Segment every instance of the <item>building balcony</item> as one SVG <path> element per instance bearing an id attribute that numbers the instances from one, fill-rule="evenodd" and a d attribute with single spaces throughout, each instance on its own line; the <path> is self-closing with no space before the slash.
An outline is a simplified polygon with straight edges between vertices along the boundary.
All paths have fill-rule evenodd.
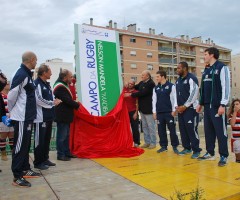
<path id="1" fill-rule="evenodd" d="M 171 52 L 176 53 L 176 48 L 173 48 L 173 49 L 170 47 L 159 47 L 159 51 L 164 52 L 171 53 L 173 53 Z"/>
<path id="2" fill-rule="evenodd" d="M 160 64 L 172 64 L 172 59 L 166 58 L 160 58 L 159 61 Z M 177 64 L 177 62 L 175 58 L 173 61 L 173 64 Z"/>
<path id="3" fill-rule="evenodd" d="M 224 60 L 229 60 L 230 62 L 231 58 L 232 57 L 228 56 L 221 55 L 220 54 L 219 59 Z"/>
<path id="4" fill-rule="evenodd" d="M 183 55 L 187 55 L 194 56 L 196 55 L 196 52 L 194 51 L 189 51 L 180 49 L 180 52 L 179 53 Z"/>

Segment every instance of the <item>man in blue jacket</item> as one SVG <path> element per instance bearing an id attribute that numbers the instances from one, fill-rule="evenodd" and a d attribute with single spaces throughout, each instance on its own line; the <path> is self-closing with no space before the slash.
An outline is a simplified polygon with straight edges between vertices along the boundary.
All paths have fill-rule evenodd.
<path id="1" fill-rule="evenodd" d="M 52 91 L 50 85 L 47 81 L 51 77 L 52 73 L 50 67 L 42 63 L 38 69 L 38 77 L 34 82 L 36 86 L 36 90 L 35 91 L 36 95 L 37 109 L 37 116 L 34 122 L 35 127 L 34 158 L 34 167 L 43 170 L 48 169 L 49 166 L 54 166 L 57 165 L 49 160 L 49 148 L 51 137 L 52 129 L 52 125 L 54 118 L 54 105 L 58 105 L 61 101 L 58 99 L 54 99 Z"/>
<path id="2" fill-rule="evenodd" d="M 198 82 L 197 78 L 193 74 L 188 72 L 188 64 L 185 62 L 181 62 L 178 64 L 177 71 L 179 77 L 176 82 L 176 86 L 177 100 L 178 108 L 177 106 L 179 126 L 183 149 L 179 154 L 180 155 L 190 154 L 193 151 L 191 158 L 194 159 L 198 158 L 200 154 L 201 148 L 199 148 L 199 141 L 198 128 L 199 116 L 195 109 L 198 104 L 198 95 L 199 91 Z"/>
<path id="3" fill-rule="evenodd" d="M 156 152 L 158 153 L 165 152 L 167 151 L 168 141 L 167 137 L 166 126 L 167 126 L 170 132 L 171 146 L 172 144 L 173 150 L 174 152 L 178 154 L 179 153 L 177 147 L 179 145 L 179 141 L 176 132 L 176 126 L 174 116 L 175 118 L 176 112 L 177 103 L 176 96 L 176 92 L 175 85 L 166 80 L 167 76 L 165 71 L 159 70 L 156 75 L 156 79 L 158 84 L 154 89 L 153 91 L 152 102 L 153 112 L 153 116 L 156 121 L 157 118 L 158 128 L 158 132 L 160 140 L 160 144 L 161 148 Z"/>
<path id="4" fill-rule="evenodd" d="M 215 151 L 214 153 L 215 145 L 216 138 L 217 136 L 220 158 L 217 166 L 225 166 L 227 162 L 228 154 L 229 156 L 228 150 L 226 122 L 226 105 L 228 104 L 230 95 L 230 75 L 229 68 L 222 62 L 218 61 L 219 55 L 219 51 L 216 47 L 211 47 L 206 49 L 204 55 L 205 61 L 209 66 L 205 68 L 205 69 L 202 75 L 202 79 L 200 93 L 200 105 L 196 108 L 199 113 L 204 105 L 204 130 L 205 134 L 206 146 L 207 153 L 201 157 L 199 157 L 199 160 L 215 160 Z"/>
<path id="5" fill-rule="evenodd" d="M 25 52 L 22 56 L 22 63 L 20 67 L 15 74 L 12 80 L 10 90 L 8 94 L 8 109 L 10 114 L 10 118 L 14 121 L 14 138 L 12 158 L 12 171 L 14 176 L 13 185 L 21 187 L 31 187 L 31 184 L 24 178 L 31 178 L 40 177 L 40 174 L 35 172 L 30 169 L 29 158 L 29 152 L 31 144 L 31 139 L 33 123 L 37 113 L 36 108 L 35 85 L 32 79 L 32 75 L 31 70 L 35 69 L 37 61 L 36 55 L 32 52 Z"/>

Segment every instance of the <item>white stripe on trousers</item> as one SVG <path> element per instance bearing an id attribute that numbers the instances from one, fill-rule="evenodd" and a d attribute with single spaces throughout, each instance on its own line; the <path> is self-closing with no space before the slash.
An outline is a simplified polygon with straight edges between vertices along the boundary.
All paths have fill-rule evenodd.
<path id="1" fill-rule="evenodd" d="M 19 122 L 18 138 L 15 150 L 15 154 L 17 154 L 20 150 L 21 148 L 23 135 L 24 121 L 19 121 L 18 124 Z"/>
<path id="2" fill-rule="evenodd" d="M 39 123 L 36 123 L 35 137 L 35 149 L 39 144 Z"/>

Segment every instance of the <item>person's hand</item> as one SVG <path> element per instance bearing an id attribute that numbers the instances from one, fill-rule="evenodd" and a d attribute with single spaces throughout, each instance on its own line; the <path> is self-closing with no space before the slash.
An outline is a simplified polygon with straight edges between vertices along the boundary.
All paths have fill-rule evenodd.
<path id="1" fill-rule="evenodd" d="M 133 116 L 133 119 L 136 120 L 138 116 L 136 111 Z"/>
<path id="2" fill-rule="evenodd" d="M 156 113 L 153 113 L 153 117 L 155 121 L 157 118 L 157 117 Z"/>
<path id="3" fill-rule="evenodd" d="M 131 96 L 131 93 L 124 93 L 124 97 L 128 97 Z"/>
<path id="4" fill-rule="evenodd" d="M 182 106 L 177 107 L 177 111 L 180 113 L 182 113 L 186 110 L 186 106 L 182 105 Z"/>
<path id="5" fill-rule="evenodd" d="M 60 99 L 56 98 L 54 101 L 54 105 L 56 106 L 60 104 L 62 101 Z"/>
<path id="6" fill-rule="evenodd" d="M 176 115 L 176 111 L 172 112 L 171 113 L 171 114 L 174 118 Z"/>
<path id="7" fill-rule="evenodd" d="M 202 108 L 201 104 L 200 106 L 199 104 L 196 109 L 196 112 L 199 113 L 201 112 Z"/>
<path id="8" fill-rule="evenodd" d="M 225 107 L 221 106 L 220 106 L 218 110 L 218 115 L 223 115 L 225 112 Z"/>

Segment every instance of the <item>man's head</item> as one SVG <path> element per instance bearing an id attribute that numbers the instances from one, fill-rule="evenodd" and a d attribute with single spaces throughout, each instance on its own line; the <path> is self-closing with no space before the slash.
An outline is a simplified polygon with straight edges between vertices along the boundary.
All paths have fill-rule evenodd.
<path id="1" fill-rule="evenodd" d="M 177 72 L 179 76 L 185 76 L 188 72 L 188 66 L 187 62 L 180 62 L 177 67 Z"/>
<path id="2" fill-rule="evenodd" d="M 41 64 L 38 70 L 38 77 L 39 77 L 44 80 L 46 81 L 46 80 L 50 79 L 50 78 L 52 74 L 51 70 L 49 66 L 44 64 Z"/>
<path id="3" fill-rule="evenodd" d="M 128 82 L 128 87 L 129 89 L 133 89 L 135 85 L 135 81 L 132 79 L 131 78 Z"/>
<path id="4" fill-rule="evenodd" d="M 31 70 L 34 69 L 35 69 L 35 67 L 37 63 L 37 56 L 35 55 L 36 54 L 30 51 L 23 53 L 22 58 L 22 63 Z"/>
<path id="5" fill-rule="evenodd" d="M 157 83 L 162 83 L 166 81 L 167 76 L 165 71 L 164 70 L 161 70 L 157 71 L 156 75 L 156 79 Z"/>
<path id="6" fill-rule="evenodd" d="M 151 75 L 149 70 L 145 70 L 142 72 L 141 79 L 142 77 L 142 81 L 144 81 L 144 82 L 150 79 L 151 79 Z"/>
<path id="7" fill-rule="evenodd" d="M 72 81 L 73 76 L 71 71 L 67 70 L 68 69 L 64 69 L 60 71 L 59 76 L 59 80 L 60 80 L 68 84 L 70 84 Z"/>
<path id="8" fill-rule="evenodd" d="M 204 59 L 206 64 L 210 64 L 211 62 L 211 64 L 215 62 L 219 57 L 219 51 L 218 49 L 214 47 L 210 47 L 209 49 L 208 47 L 205 51 L 204 55 Z"/>

